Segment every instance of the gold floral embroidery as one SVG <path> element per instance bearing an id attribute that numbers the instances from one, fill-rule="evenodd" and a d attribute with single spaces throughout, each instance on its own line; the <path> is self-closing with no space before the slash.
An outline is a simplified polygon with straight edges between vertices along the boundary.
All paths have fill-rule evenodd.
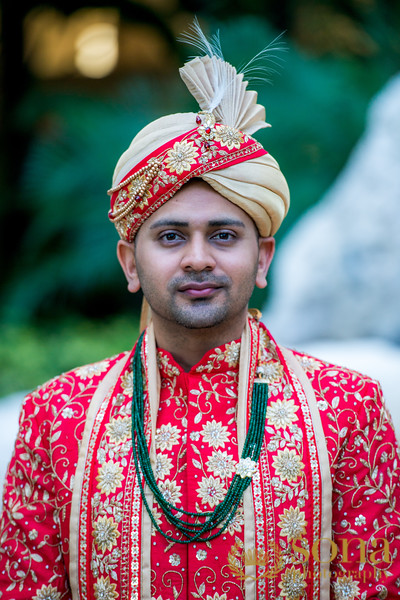
<path id="1" fill-rule="evenodd" d="M 300 570 L 292 566 L 283 573 L 281 583 L 280 581 L 279 586 L 282 590 L 281 595 L 288 600 L 300 600 L 304 594 L 304 590 L 306 586 L 304 575 Z"/>
<path id="2" fill-rule="evenodd" d="M 214 596 L 207 595 L 207 600 L 226 600 L 227 598 L 226 593 L 221 594 L 221 595 L 216 592 L 214 595 Z"/>
<path id="3" fill-rule="evenodd" d="M 97 520 L 94 525 L 94 529 L 93 533 L 96 545 L 101 553 L 105 552 L 105 550 L 112 550 L 112 547 L 117 544 L 117 539 L 120 535 L 118 530 L 118 526 L 114 519 L 110 517 L 100 516 Z"/>
<path id="4" fill-rule="evenodd" d="M 116 444 L 124 443 L 131 435 L 131 418 L 127 417 L 116 417 L 109 422 L 106 426 L 107 433 L 110 439 L 111 443 Z"/>
<path id="5" fill-rule="evenodd" d="M 242 133 L 238 130 L 228 126 L 221 125 L 216 128 L 215 141 L 220 142 L 221 146 L 226 146 L 229 150 L 233 150 L 233 148 L 239 149 L 244 142 L 244 137 Z"/>
<path id="6" fill-rule="evenodd" d="M 229 367 L 236 367 L 239 362 L 240 354 L 240 343 L 234 342 L 234 341 L 226 345 L 226 348 L 224 354 L 225 354 L 225 358 L 228 363 Z"/>
<path id="7" fill-rule="evenodd" d="M 218 451 L 213 452 L 206 464 L 207 464 L 208 469 L 218 476 L 222 478 L 226 478 L 231 476 L 234 472 L 236 467 L 235 463 L 231 456 L 225 451 L 218 450 Z"/>
<path id="8" fill-rule="evenodd" d="M 171 172 L 176 172 L 179 176 L 185 171 L 190 171 L 191 165 L 195 164 L 199 154 L 198 150 L 194 146 L 194 141 L 183 141 L 181 142 L 176 142 L 171 150 L 168 151 L 165 162 Z"/>
<path id="9" fill-rule="evenodd" d="M 130 228 L 134 223 L 136 220 L 136 213 L 129 213 L 126 218 L 120 221 L 116 222 L 115 221 L 115 226 L 118 232 L 118 233 L 122 239 L 127 239 L 128 237 L 128 232 Z"/>
<path id="10" fill-rule="evenodd" d="M 96 583 L 94 583 L 94 593 L 96 600 L 114 600 L 118 597 L 118 593 L 116 591 L 116 584 L 110 582 L 109 577 L 100 577 Z"/>
<path id="11" fill-rule="evenodd" d="M 110 362 L 109 360 L 99 361 L 99 362 L 83 366 L 76 369 L 76 375 L 82 379 L 88 378 L 99 375 L 106 371 L 109 367 Z"/>
<path id="12" fill-rule="evenodd" d="M 237 510 L 234 516 L 228 525 L 227 530 L 230 535 L 235 535 L 236 532 L 241 532 L 244 524 L 244 515 L 243 506 L 240 506 Z M 224 525 L 220 525 L 221 528 Z"/>
<path id="13" fill-rule="evenodd" d="M 220 446 L 224 446 L 228 439 L 230 434 L 227 430 L 227 427 L 216 421 L 212 420 L 207 422 L 203 427 L 201 433 L 203 436 L 204 441 L 214 448 L 218 448 Z"/>
<path id="14" fill-rule="evenodd" d="M 299 361 L 301 365 L 304 370 L 310 373 L 313 373 L 317 370 L 321 369 L 324 364 L 324 363 L 319 360 L 313 358 L 305 355 L 299 359 Z"/>
<path id="15" fill-rule="evenodd" d="M 123 390 L 123 393 L 131 397 L 132 397 L 133 391 L 133 377 L 132 372 L 129 372 L 124 374 L 121 380 L 121 386 Z"/>
<path id="16" fill-rule="evenodd" d="M 177 504 L 179 502 L 182 495 L 181 491 L 181 486 L 177 485 L 175 481 L 171 481 L 168 479 L 160 483 L 159 487 L 162 494 L 165 499 L 169 502 L 173 504 Z"/>
<path id="17" fill-rule="evenodd" d="M 214 370 L 226 367 L 227 362 L 229 367 L 236 368 L 239 362 L 240 354 L 240 342 L 233 341 L 220 348 L 216 348 L 214 352 L 210 354 L 206 363 L 207 364 L 201 364 L 196 367 L 196 372 L 205 372 L 210 373 Z"/>
<path id="18" fill-rule="evenodd" d="M 161 453 L 157 453 L 156 457 L 155 466 L 155 475 L 158 480 L 162 480 L 169 475 L 172 468 L 172 463 L 171 458 Z"/>
<path id="19" fill-rule="evenodd" d="M 300 476 L 303 469 L 304 469 L 304 465 L 296 451 L 292 449 L 285 448 L 284 450 L 278 450 L 277 456 L 273 459 L 273 465 L 276 470 L 277 475 L 281 477 L 281 479 L 286 480 L 289 482 L 295 481 Z"/>
<path id="20" fill-rule="evenodd" d="M 335 596 L 335 600 L 354 600 L 358 596 L 359 592 L 359 586 L 358 582 L 354 581 L 352 577 L 343 576 L 333 583 Z"/>
<path id="21" fill-rule="evenodd" d="M 118 194 L 113 208 L 113 212 L 116 213 L 123 209 L 125 206 L 129 197 L 128 191 L 124 189 L 121 189 Z"/>
<path id="22" fill-rule="evenodd" d="M 304 512 L 300 511 L 299 507 L 292 507 L 292 506 L 288 509 L 284 509 L 284 513 L 280 516 L 280 520 L 277 525 L 281 528 L 281 534 L 287 538 L 289 542 L 298 539 L 305 534 L 306 521 Z"/>
<path id="23" fill-rule="evenodd" d="M 203 478 L 197 491 L 199 496 L 202 500 L 202 504 L 208 504 L 212 507 L 220 503 L 224 498 L 226 491 L 220 478 L 211 476 L 209 477 L 203 477 Z"/>
<path id="24" fill-rule="evenodd" d="M 259 368 L 263 378 L 270 384 L 276 383 L 281 380 L 283 373 L 283 365 L 279 363 L 273 362 L 269 362 L 262 364 Z"/>
<path id="25" fill-rule="evenodd" d="M 169 357 L 164 355 L 159 350 L 157 353 L 157 362 L 158 366 L 162 368 L 165 374 L 165 376 L 170 377 L 175 376 L 179 376 L 180 372 L 178 368 L 174 365 L 169 363 Z"/>
<path id="26" fill-rule="evenodd" d="M 295 405 L 294 400 L 290 399 L 291 400 L 277 400 L 273 402 L 268 406 L 267 411 L 266 417 L 269 424 L 278 428 L 285 428 L 291 424 L 298 419 L 297 415 L 295 414 L 299 407 Z"/>
<path id="27" fill-rule="evenodd" d="M 105 463 L 100 467 L 98 476 L 96 478 L 98 482 L 98 486 L 105 495 L 114 494 L 117 488 L 122 486 L 123 475 L 121 467 L 115 462 L 110 461 Z"/>
<path id="28" fill-rule="evenodd" d="M 44 585 L 37 593 L 32 599 L 33 600 L 60 600 L 61 598 L 61 593 L 57 591 L 57 589 L 51 585 Z"/>
<path id="29" fill-rule="evenodd" d="M 155 440 L 156 444 L 156 448 L 163 450 L 171 450 L 173 446 L 178 443 L 181 431 L 177 426 L 169 424 L 162 424 L 161 427 L 157 429 L 156 434 Z"/>

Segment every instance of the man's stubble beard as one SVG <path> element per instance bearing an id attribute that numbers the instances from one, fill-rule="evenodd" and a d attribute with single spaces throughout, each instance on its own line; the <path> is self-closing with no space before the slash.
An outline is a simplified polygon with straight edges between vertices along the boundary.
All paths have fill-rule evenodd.
<path id="1" fill-rule="evenodd" d="M 228 275 L 217 276 L 207 271 L 195 272 L 182 276 L 176 277 L 168 283 L 165 301 L 160 303 L 160 296 L 157 289 L 152 285 L 152 281 L 144 276 L 144 273 L 137 262 L 138 277 L 141 283 L 142 291 L 153 313 L 163 320 L 190 330 L 201 329 L 211 329 L 231 320 L 246 310 L 252 293 L 254 289 L 257 269 L 255 264 L 252 274 L 249 274 L 241 289 L 241 293 L 237 297 L 235 302 L 231 297 L 232 281 Z M 191 282 L 201 283 L 206 282 L 212 282 L 217 286 L 221 286 L 218 295 L 225 294 L 225 299 L 219 299 L 221 303 L 214 305 L 213 298 L 201 298 L 189 300 L 187 306 L 180 306 L 178 300 L 180 287 Z"/>
<path id="2" fill-rule="evenodd" d="M 219 298 L 219 302 L 214 304 L 212 299 L 205 298 L 189 300 L 187 305 L 180 305 L 176 295 L 180 293 L 176 289 L 176 283 L 172 282 L 170 285 L 168 302 L 157 302 L 159 297 L 152 288 L 151 284 L 142 287 L 144 295 L 148 302 L 153 313 L 163 320 L 168 322 L 172 325 L 180 326 L 190 330 L 209 329 L 219 326 L 224 323 L 228 323 L 238 315 L 243 313 L 247 308 L 251 293 L 254 288 L 253 282 L 249 280 L 248 293 L 244 293 L 237 297 L 235 302 L 230 296 L 230 281 L 226 279 L 223 286 L 217 294 L 220 295 L 224 294 L 226 298 Z M 192 278 L 197 282 L 201 278 Z"/>
<path id="3" fill-rule="evenodd" d="M 151 310 L 158 316 L 172 323 L 187 329 L 207 329 L 218 326 L 227 319 L 229 311 L 226 305 L 214 307 L 209 305 L 209 302 L 204 300 L 195 300 L 196 304 L 188 307 L 180 307 L 175 303 L 171 303 L 167 313 L 160 314 L 155 307 Z"/>

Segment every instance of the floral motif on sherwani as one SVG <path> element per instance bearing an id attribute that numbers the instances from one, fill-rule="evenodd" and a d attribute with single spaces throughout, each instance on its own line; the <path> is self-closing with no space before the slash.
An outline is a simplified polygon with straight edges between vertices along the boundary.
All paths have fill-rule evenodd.
<path id="1" fill-rule="evenodd" d="M 143 508 L 131 447 L 132 352 L 57 377 L 28 396 L 23 406 L 18 437 L 6 480 L 0 551 L 0 600 L 137 600 L 242 600 L 318 600 L 368 600 L 398 597 L 400 590 L 400 496 L 398 451 L 392 425 L 382 402 L 381 390 L 373 381 L 354 372 L 279 347 L 266 329 L 249 319 L 249 372 L 254 374 L 256 357 L 261 356 L 264 376 L 270 384 L 262 453 L 247 491 L 234 516 L 220 536 L 206 543 L 199 541 L 184 545 L 167 541 L 151 523 Z M 166 351 L 158 349 L 156 357 L 161 384 L 156 422 L 152 423 L 147 388 L 145 394 L 145 430 L 150 447 L 154 443 L 153 468 L 161 491 L 176 507 L 192 511 L 211 511 L 223 499 L 237 469 L 242 439 L 238 401 L 243 341 L 237 340 L 212 350 L 186 374 Z M 176 536 L 182 536 L 167 521 L 158 504 L 149 498 L 152 515 L 159 528 Z M 250 376 L 248 400 L 244 409 L 244 423 L 249 423 L 252 381 Z M 143 353 L 144 373 L 148 373 L 149 340 L 145 337 Z"/>

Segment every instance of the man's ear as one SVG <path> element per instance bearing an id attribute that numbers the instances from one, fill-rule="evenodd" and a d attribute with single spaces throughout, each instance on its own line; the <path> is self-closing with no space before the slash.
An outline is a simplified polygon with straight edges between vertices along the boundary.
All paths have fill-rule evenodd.
<path id="1" fill-rule="evenodd" d="M 128 290 L 132 293 L 136 293 L 141 288 L 136 266 L 134 243 L 121 240 L 119 240 L 117 246 L 117 256 L 128 283 Z"/>
<path id="2" fill-rule="evenodd" d="M 258 266 L 255 285 L 259 288 L 265 288 L 267 285 L 267 274 L 273 258 L 275 250 L 275 239 L 272 237 L 259 237 L 259 253 Z"/>

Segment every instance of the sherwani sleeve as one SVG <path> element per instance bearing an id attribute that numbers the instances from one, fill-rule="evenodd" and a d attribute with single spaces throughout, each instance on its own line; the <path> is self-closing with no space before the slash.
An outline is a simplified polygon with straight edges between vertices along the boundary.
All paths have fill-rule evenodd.
<path id="1" fill-rule="evenodd" d="M 40 391 L 26 397 L 21 412 L 19 429 L 12 458 L 8 470 L 4 487 L 3 510 L 0 528 L 0 596 L 2 600 L 33 599 L 70 600 L 70 595 L 66 569 L 63 559 L 62 542 L 60 530 L 60 512 L 57 505 L 56 478 L 52 463 L 51 438 L 58 434 L 49 427 L 50 420 L 47 415 L 48 407 L 45 396 L 49 394 L 45 387 Z"/>
<path id="2" fill-rule="evenodd" d="M 371 600 L 400 597 L 400 488 L 399 451 L 392 423 L 384 404 L 380 387 L 375 382 L 346 371 L 338 382 L 338 386 L 343 388 L 344 394 L 340 401 L 337 394 L 328 399 L 330 405 L 337 405 L 336 411 L 328 412 L 329 444 L 336 436 L 337 442 L 333 455 L 333 535 L 331 573 L 331 598 L 337 600 L 344 599 Z"/>

